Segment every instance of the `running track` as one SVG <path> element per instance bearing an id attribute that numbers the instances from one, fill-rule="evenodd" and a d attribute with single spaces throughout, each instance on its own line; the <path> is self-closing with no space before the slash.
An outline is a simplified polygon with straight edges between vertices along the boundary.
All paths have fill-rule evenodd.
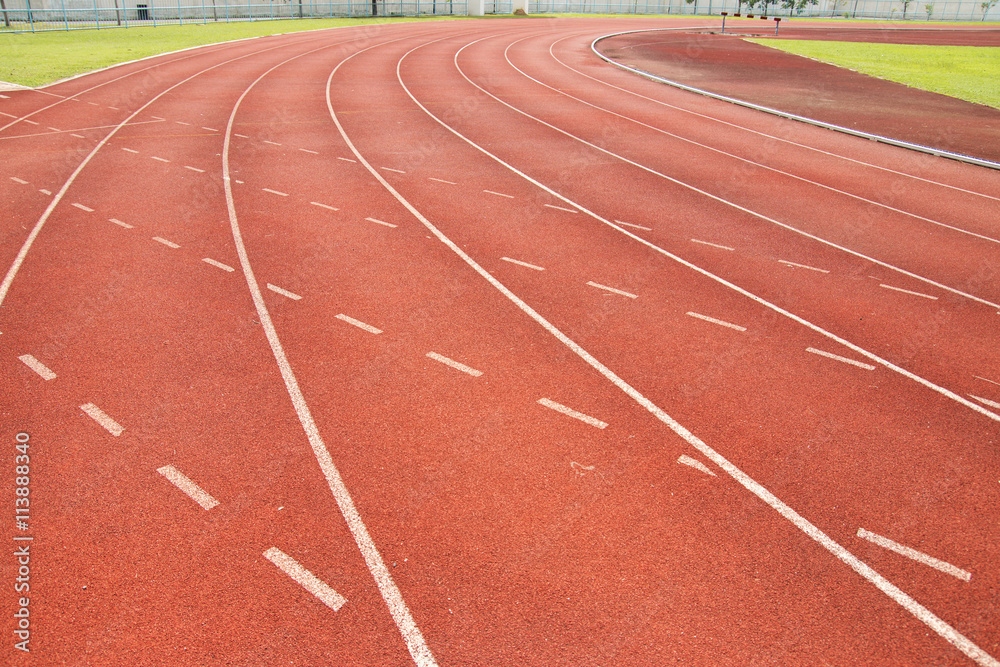
<path id="1" fill-rule="evenodd" d="M 1000 525 L 999 176 L 992 171 L 835 134 L 658 85 L 604 64 L 589 49 L 594 37 L 657 20 L 557 20 L 401 24 L 269 37 L 162 56 L 1 99 L 0 339 L 7 498 L 14 498 L 15 433 L 30 434 L 30 529 L 5 538 L 31 536 L 30 654 L 14 650 L 16 558 L 3 558 L 4 661 L 14 664 L 320 665 L 999 664 Z"/>

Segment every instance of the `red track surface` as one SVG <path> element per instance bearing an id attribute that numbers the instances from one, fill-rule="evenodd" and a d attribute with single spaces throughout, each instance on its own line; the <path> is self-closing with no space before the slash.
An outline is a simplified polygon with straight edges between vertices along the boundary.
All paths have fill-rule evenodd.
<path id="1" fill-rule="evenodd" d="M 588 48 L 594 37 L 657 20 L 559 20 L 411 24 L 288 35 L 169 55 L 0 99 L 2 153 L 2 266 L 10 267 L 0 309 L 8 511 L 15 516 L 15 434 L 30 434 L 30 519 L 7 532 L 10 551 L 30 542 L 30 654 L 15 650 L 17 557 L 2 558 L 4 661 L 14 664 L 320 665 L 995 664 L 1000 648 L 998 521 L 1000 178 L 995 172 L 831 133 L 658 85 L 603 64 Z M 327 605 L 274 564 L 277 548 L 347 600 Z M 952 565 L 947 573 L 863 539 L 867 530 Z M 219 503 L 207 511 L 157 471 L 171 465 Z M 116 436 L 81 409 L 92 403 L 123 428 Z"/>

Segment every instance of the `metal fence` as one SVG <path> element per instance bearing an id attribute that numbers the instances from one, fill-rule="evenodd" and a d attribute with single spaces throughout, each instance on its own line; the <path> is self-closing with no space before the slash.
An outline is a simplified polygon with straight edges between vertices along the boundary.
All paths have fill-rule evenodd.
<path id="1" fill-rule="evenodd" d="M 733 0 L 567 0 L 548 1 L 540 0 L 531 2 L 530 13 L 600 13 L 625 14 L 714 15 L 724 11 L 731 15 L 738 12 L 783 17 L 884 19 L 895 20 L 987 21 L 1000 21 L 1000 2 L 991 3 L 987 0 L 868 0 L 819 0 L 818 4 L 805 6 L 798 9 L 782 6 L 782 2 L 773 2 L 766 5 L 757 0 L 752 7 L 745 1 Z"/>

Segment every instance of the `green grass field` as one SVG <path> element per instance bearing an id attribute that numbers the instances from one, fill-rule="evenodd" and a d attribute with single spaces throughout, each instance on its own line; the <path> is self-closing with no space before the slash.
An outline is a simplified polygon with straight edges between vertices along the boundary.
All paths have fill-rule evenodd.
<path id="1" fill-rule="evenodd" d="M 974 102 L 1000 108 L 1000 47 L 932 46 L 799 40 L 754 39 L 754 42 L 884 79 Z"/>

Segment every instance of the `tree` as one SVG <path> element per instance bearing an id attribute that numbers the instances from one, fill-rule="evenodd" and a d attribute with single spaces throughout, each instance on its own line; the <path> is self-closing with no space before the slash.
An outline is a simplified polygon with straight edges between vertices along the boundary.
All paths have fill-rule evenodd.
<path id="1" fill-rule="evenodd" d="M 997 4 L 998 0 L 986 0 L 980 4 L 983 14 L 982 20 L 985 21 L 986 16 L 990 10 Z"/>

